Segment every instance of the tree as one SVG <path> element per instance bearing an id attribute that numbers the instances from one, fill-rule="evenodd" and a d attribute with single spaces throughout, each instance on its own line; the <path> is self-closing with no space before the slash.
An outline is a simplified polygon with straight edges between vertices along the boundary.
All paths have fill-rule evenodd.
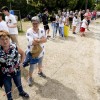
<path id="1" fill-rule="evenodd" d="M 95 2 L 95 0 L 78 0 L 77 4 L 76 5 L 75 9 L 84 9 L 85 11 L 86 6 L 86 2 L 87 4 L 87 8 L 92 9 L 93 9 Z M 82 6 L 79 6 L 80 5 Z"/>
<path id="2" fill-rule="evenodd" d="M 73 10 L 77 9 L 77 10 L 81 9 L 85 9 L 85 3 L 86 5 L 85 1 L 87 0 L 28 0 L 29 2 L 29 4 L 27 4 L 27 0 L 0 0 L 0 7 L 4 6 L 8 6 L 8 7 L 13 9 L 14 10 L 20 10 L 22 18 L 26 16 L 31 12 L 34 14 L 32 15 L 34 15 L 40 12 L 44 12 L 43 11 L 44 8 L 48 8 L 50 13 L 51 12 L 54 11 L 52 10 L 56 11 L 60 9 L 62 10 L 63 8 Z M 96 0 L 88 0 L 88 3 L 87 8 L 92 9 L 94 8 L 95 3 L 94 1 Z M 4 4 L 6 5 L 3 5 Z"/>

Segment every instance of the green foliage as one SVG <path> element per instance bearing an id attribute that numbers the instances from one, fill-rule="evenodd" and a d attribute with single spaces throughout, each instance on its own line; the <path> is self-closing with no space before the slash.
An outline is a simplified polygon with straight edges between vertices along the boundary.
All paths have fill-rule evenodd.
<path id="1" fill-rule="evenodd" d="M 25 31 L 21 30 L 17 31 L 19 32 L 19 35 L 25 35 Z"/>
<path id="2" fill-rule="evenodd" d="M 100 4 L 97 4 L 96 6 L 96 10 L 100 10 Z"/>
<path id="3" fill-rule="evenodd" d="M 77 3 L 75 8 L 73 9 L 85 9 L 86 5 L 86 1 L 87 1 L 87 8 L 90 9 L 94 9 L 95 1 L 95 0 L 77 0 Z"/>
<path id="4" fill-rule="evenodd" d="M 27 4 L 27 0 L 0 0 L 0 7 L 4 6 L 8 6 L 8 7 L 13 9 L 14 10 L 20 10 L 21 14 L 22 19 L 23 18 L 27 16 L 27 14 L 31 13 L 32 15 L 32 16 L 37 14 L 39 12 L 43 12 L 43 10 L 45 7 L 49 9 L 49 12 L 56 11 L 60 9 L 62 10 L 63 8 L 73 10 L 77 9 L 77 10 L 81 9 L 85 9 L 86 0 L 29 0 L 29 4 Z M 94 8 L 95 0 L 88 0 L 88 3 L 87 8 L 92 9 Z M 99 9 L 99 5 L 98 4 L 97 9 Z"/>
<path id="5" fill-rule="evenodd" d="M 14 0 L 7 0 L 7 2 L 14 2 Z"/>

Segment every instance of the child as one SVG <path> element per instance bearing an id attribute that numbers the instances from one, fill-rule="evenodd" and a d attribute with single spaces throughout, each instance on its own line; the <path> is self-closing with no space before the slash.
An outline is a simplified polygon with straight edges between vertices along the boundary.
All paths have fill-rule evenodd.
<path id="1" fill-rule="evenodd" d="M 87 28 L 88 25 L 87 18 L 85 15 L 84 18 L 82 22 L 81 29 L 80 27 L 81 36 L 85 36 L 85 32 L 84 34 L 86 28 Z"/>
<path id="2" fill-rule="evenodd" d="M 79 14 L 78 13 L 77 22 L 75 33 L 79 33 L 80 31 L 81 23 L 81 19 Z"/>
<path id="3" fill-rule="evenodd" d="M 73 34 L 76 34 L 75 30 L 76 32 L 76 28 L 78 21 L 77 15 L 76 13 L 73 19 L 72 26 L 73 24 L 73 32 L 72 30 Z"/>

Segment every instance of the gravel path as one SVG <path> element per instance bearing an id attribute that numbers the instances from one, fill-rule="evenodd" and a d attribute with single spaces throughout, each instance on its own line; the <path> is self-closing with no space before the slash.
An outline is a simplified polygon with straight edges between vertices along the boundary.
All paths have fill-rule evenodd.
<path id="1" fill-rule="evenodd" d="M 95 22 L 92 22 L 90 29 L 92 31 L 87 31 L 87 36 L 85 37 L 80 37 L 79 34 L 75 35 L 73 35 L 70 31 L 69 37 L 68 37 L 64 40 L 59 39 L 59 37 L 58 37 L 54 40 L 51 39 L 47 41 L 47 42 L 45 45 L 46 52 L 43 63 L 44 67 L 44 71 L 47 76 L 47 78 L 45 79 L 40 78 L 37 74 L 37 69 L 35 70 L 33 75 L 34 79 L 34 84 L 31 88 L 27 85 L 27 81 L 28 67 L 26 69 L 22 69 L 22 81 L 24 88 L 30 95 L 30 100 L 100 100 L 99 96 L 100 76 L 100 71 L 99 73 L 100 67 L 99 69 L 100 63 L 99 64 L 100 58 L 100 30 L 99 28 L 100 24 Z M 20 47 L 25 51 L 27 43 L 27 41 L 25 37 L 25 35 L 20 35 L 19 38 L 20 43 Z M 18 93 L 16 89 L 13 94 L 14 94 L 14 100 L 25 100 L 20 97 L 19 98 Z M 4 96 L 3 98 L 4 90 L 2 89 L 0 90 L 1 98 L 0 100 L 6 100 Z M 28 23 L 23 23 L 25 31 L 31 25 L 32 24 Z M 97 21 L 99 21 L 100 22 L 99 18 Z M 52 32 L 51 30 L 51 34 L 52 36 Z M 43 27 L 42 24 L 41 27 Z M 13 89 L 15 88 L 14 86 Z M 98 93 L 97 91 L 98 89 Z"/>

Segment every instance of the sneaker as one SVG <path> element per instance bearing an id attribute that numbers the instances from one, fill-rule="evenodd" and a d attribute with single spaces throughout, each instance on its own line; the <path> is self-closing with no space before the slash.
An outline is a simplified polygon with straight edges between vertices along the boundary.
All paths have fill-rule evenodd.
<path id="1" fill-rule="evenodd" d="M 82 35 L 85 37 L 85 34 Z"/>
<path id="2" fill-rule="evenodd" d="M 28 85 L 31 86 L 32 86 L 33 80 L 31 76 L 29 79 L 28 77 Z"/>
<path id="3" fill-rule="evenodd" d="M 29 98 L 29 95 L 25 92 L 23 90 L 23 92 L 19 94 L 21 96 L 25 98 Z"/>
<path id="4" fill-rule="evenodd" d="M 50 38 L 51 36 L 50 35 L 46 36 Z"/>
<path id="5" fill-rule="evenodd" d="M 86 29 L 89 31 L 90 31 L 90 29 Z"/>
<path id="6" fill-rule="evenodd" d="M 74 31 L 73 34 L 76 34 Z"/>
<path id="7" fill-rule="evenodd" d="M 46 78 L 46 76 L 43 72 L 39 72 L 38 75 L 41 77 Z"/>

